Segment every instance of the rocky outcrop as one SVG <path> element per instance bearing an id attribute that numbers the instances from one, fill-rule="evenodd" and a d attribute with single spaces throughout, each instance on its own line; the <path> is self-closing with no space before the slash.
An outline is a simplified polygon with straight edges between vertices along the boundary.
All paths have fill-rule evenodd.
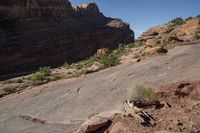
<path id="1" fill-rule="evenodd" d="M 191 42 L 196 40 L 195 35 L 196 31 L 200 28 L 200 22 L 199 18 L 193 18 L 195 19 L 187 20 L 182 24 L 173 25 L 169 23 L 170 24 L 165 24 L 156 26 L 149 29 L 140 36 L 142 37 L 139 37 L 138 41 L 140 41 L 144 44 L 150 47 L 153 47 L 157 45 L 165 45 L 170 43 L 183 42 Z"/>
<path id="2" fill-rule="evenodd" d="M 100 48 L 106 48 L 113 49 L 117 47 L 119 43 L 128 43 L 134 41 L 134 33 L 130 30 L 129 25 L 118 19 L 114 19 L 106 17 L 101 13 L 95 3 L 86 4 L 73 8 L 68 0 L 2 0 L 0 3 L 0 73 L 1 75 L 15 72 L 32 70 L 44 65 L 49 65 L 54 66 L 62 64 L 65 62 L 74 62 L 83 59 L 92 55 Z"/>

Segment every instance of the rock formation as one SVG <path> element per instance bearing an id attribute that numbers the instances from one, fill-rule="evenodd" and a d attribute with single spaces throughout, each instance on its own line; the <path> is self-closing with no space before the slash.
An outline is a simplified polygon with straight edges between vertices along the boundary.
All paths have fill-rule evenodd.
<path id="1" fill-rule="evenodd" d="M 128 43 L 134 41 L 134 33 L 130 30 L 129 25 L 118 19 L 114 19 L 106 17 L 101 13 L 95 3 L 90 3 L 75 7 L 72 7 L 70 2 L 67 0 L 1 0 L 0 3 L 0 75 L 16 72 L 32 70 L 44 65 L 49 65 L 54 66 L 62 64 L 65 62 L 74 62 L 88 57 L 92 55 L 100 48 L 107 48 L 112 49 L 117 47 L 119 43 Z"/>
<path id="2" fill-rule="evenodd" d="M 146 45 L 150 47 L 153 47 L 157 45 L 162 45 L 179 42 L 191 42 L 196 40 L 195 35 L 196 31 L 200 28 L 200 19 L 198 18 L 193 18 L 195 19 L 188 20 L 186 21 L 182 24 L 173 25 L 168 23 L 168 24 L 159 25 L 151 28 L 149 29 L 141 35 L 138 40 L 142 42 Z"/>

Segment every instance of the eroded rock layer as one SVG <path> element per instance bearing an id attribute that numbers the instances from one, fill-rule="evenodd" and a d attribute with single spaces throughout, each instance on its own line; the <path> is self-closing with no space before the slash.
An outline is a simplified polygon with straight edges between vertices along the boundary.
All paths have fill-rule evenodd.
<path id="1" fill-rule="evenodd" d="M 117 47 L 119 43 L 126 43 L 134 41 L 134 33 L 130 30 L 129 25 L 118 19 L 107 18 L 100 12 L 96 4 L 92 3 L 74 7 L 73 8 L 68 0 L 1 0 L 0 3 L 0 73 L 1 75 L 15 72 L 31 70 L 43 65 L 59 65 L 65 62 L 72 62 L 80 60 L 92 55 L 100 48 L 107 47 L 111 49 Z"/>

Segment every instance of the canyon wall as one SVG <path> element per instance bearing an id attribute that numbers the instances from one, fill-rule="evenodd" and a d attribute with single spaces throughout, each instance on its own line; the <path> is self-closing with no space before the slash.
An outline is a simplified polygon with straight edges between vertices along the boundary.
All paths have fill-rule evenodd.
<path id="1" fill-rule="evenodd" d="M 65 0 L 1 0 L 0 3 L 0 75 L 26 71 L 34 70 L 41 66 L 47 65 L 50 66 L 55 66 L 60 65 L 66 62 L 70 63 L 84 59 L 92 55 L 100 48 L 106 47 L 112 49 L 116 48 L 119 43 L 125 43 L 134 42 L 134 32 L 130 29 L 128 24 L 119 19 L 114 19 L 106 17 L 101 13 L 95 3 L 90 3 L 75 7 L 73 7 L 69 1 Z"/>

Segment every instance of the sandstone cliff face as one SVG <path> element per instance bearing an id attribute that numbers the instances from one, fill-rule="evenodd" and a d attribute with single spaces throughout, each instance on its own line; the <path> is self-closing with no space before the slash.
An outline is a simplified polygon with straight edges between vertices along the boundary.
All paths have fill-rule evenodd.
<path id="1" fill-rule="evenodd" d="M 126 43 L 134 41 L 134 33 L 130 30 L 129 25 L 118 19 L 113 19 L 105 17 L 99 10 L 96 4 L 92 3 L 90 4 L 86 4 L 73 8 L 68 0 L 1 0 L 0 3 L 0 75 L 16 72 L 31 70 L 43 65 L 59 65 L 65 62 L 71 62 L 80 60 L 92 55 L 100 48 L 107 47 L 112 49 L 117 47 L 119 43 Z"/>

